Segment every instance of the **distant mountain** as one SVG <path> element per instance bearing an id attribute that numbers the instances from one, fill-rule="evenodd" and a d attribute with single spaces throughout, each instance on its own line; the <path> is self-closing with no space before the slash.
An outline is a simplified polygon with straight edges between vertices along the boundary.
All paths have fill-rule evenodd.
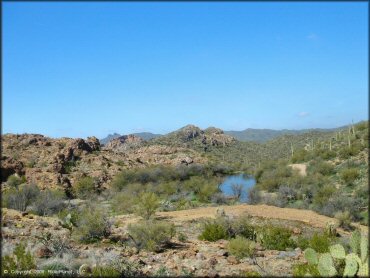
<path id="1" fill-rule="evenodd" d="M 265 129 L 255 129 L 249 128 L 242 131 L 224 131 L 224 133 L 232 136 L 240 141 L 249 142 L 247 141 L 263 143 L 273 139 L 280 136 L 287 135 L 294 135 L 306 133 L 311 132 L 330 132 L 344 127 L 339 128 L 323 129 L 318 128 L 312 129 L 291 130 L 285 129 L 281 130 Z"/>
<path id="2" fill-rule="evenodd" d="M 139 133 L 133 133 L 130 135 L 134 135 L 138 137 L 139 137 L 144 140 L 148 140 L 162 136 L 161 134 L 155 134 L 148 132 L 143 132 Z M 123 135 L 116 133 L 112 134 L 110 134 L 106 137 L 102 139 L 99 140 L 101 144 L 105 145 L 112 140 L 117 138 L 123 136 Z"/>

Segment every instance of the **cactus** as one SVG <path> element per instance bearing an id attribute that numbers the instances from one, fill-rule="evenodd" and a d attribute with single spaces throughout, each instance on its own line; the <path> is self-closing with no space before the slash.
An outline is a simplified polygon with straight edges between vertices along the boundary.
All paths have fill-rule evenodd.
<path id="1" fill-rule="evenodd" d="M 355 257 L 353 256 L 349 256 L 352 254 L 350 254 L 346 256 L 345 261 L 345 267 L 344 271 L 343 276 L 347 276 L 351 277 L 355 276 L 356 273 L 358 269 L 358 263 Z M 356 254 L 355 256 L 357 256 Z"/>
<path id="2" fill-rule="evenodd" d="M 318 270 L 321 276 L 335 276 L 337 273 L 336 268 L 335 270 L 334 262 L 330 254 L 328 253 L 323 253 L 325 254 L 321 254 L 318 264 Z"/>
<path id="3" fill-rule="evenodd" d="M 360 277 L 367 277 L 369 276 L 368 263 L 367 261 L 366 263 L 365 263 L 361 265 L 360 266 L 358 271 L 357 274 Z"/>
<path id="4" fill-rule="evenodd" d="M 346 257 L 345 250 L 343 246 L 339 244 L 334 245 L 330 246 L 330 253 L 333 258 L 338 259 L 345 259 Z"/>
<path id="5" fill-rule="evenodd" d="M 307 260 L 309 264 L 317 264 L 318 262 L 318 258 L 317 254 L 315 250 L 311 248 L 307 248 L 304 252 L 305 259 Z"/>
<path id="6" fill-rule="evenodd" d="M 330 253 L 326 253 L 320 254 L 318 260 L 318 254 L 312 248 L 308 248 L 304 251 L 304 255 L 309 264 L 317 268 L 318 272 L 323 276 L 333 276 L 337 275 L 349 277 L 359 276 L 360 277 L 369 277 L 368 264 L 368 241 L 366 237 L 362 236 L 358 230 L 353 232 L 350 238 L 350 244 L 352 252 L 346 256 L 344 247 L 339 244 L 332 245 L 329 249 Z M 344 271 L 341 267 L 337 269 L 335 268 L 344 264 Z M 327 226 L 331 226 L 329 222 Z"/>
<path id="7" fill-rule="evenodd" d="M 352 252 L 356 254 L 359 254 L 360 250 L 361 235 L 359 231 L 357 230 L 353 232 L 350 238 L 350 244 L 349 242 Z"/>
<path id="8" fill-rule="evenodd" d="M 361 260 L 364 264 L 367 260 L 368 256 L 368 238 L 363 236 L 362 238 L 361 236 L 360 249 Z"/>

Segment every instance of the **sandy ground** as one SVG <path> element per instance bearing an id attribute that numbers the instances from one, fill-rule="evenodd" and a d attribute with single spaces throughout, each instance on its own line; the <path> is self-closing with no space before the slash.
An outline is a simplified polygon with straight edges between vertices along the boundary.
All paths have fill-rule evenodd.
<path id="1" fill-rule="evenodd" d="M 215 218 L 217 215 L 217 210 L 223 210 L 227 215 L 240 216 L 247 214 L 252 216 L 265 218 L 289 220 L 302 222 L 311 226 L 319 228 L 325 228 L 328 222 L 338 223 L 336 219 L 321 215 L 320 215 L 313 211 L 307 210 L 287 208 L 281 208 L 273 206 L 263 205 L 254 205 L 240 204 L 240 205 L 209 207 L 204 207 L 192 209 L 166 212 L 157 212 L 155 217 L 161 219 L 179 223 L 202 218 Z M 133 215 L 121 215 L 116 217 L 125 222 L 125 224 L 136 222 L 141 218 Z M 368 227 L 357 224 L 353 224 L 361 229 L 362 232 L 367 233 L 368 231 Z M 346 234 L 348 233 L 341 230 L 341 232 Z"/>
<path id="2" fill-rule="evenodd" d="M 298 170 L 300 175 L 305 176 L 307 175 L 306 171 L 307 165 L 303 164 L 289 164 L 288 166 L 292 167 L 293 169 Z"/>

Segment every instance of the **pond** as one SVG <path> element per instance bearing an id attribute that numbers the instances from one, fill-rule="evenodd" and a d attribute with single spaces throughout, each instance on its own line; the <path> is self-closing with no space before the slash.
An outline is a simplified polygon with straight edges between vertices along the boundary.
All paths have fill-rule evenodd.
<path id="1" fill-rule="evenodd" d="M 247 202 L 248 200 L 247 191 L 248 193 L 249 188 L 253 187 L 256 183 L 255 179 L 251 176 L 250 176 L 243 174 L 240 174 L 236 175 L 232 175 L 227 177 L 220 186 L 221 191 L 227 196 L 234 196 L 234 193 L 232 187 L 234 185 L 241 185 L 242 191 L 241 197 L 240 198 L 240 202 Z"/>

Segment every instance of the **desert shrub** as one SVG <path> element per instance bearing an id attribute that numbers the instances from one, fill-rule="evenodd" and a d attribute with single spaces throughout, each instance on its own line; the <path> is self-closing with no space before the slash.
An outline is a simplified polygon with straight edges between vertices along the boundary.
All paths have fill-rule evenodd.
<path id="1" fill-rule="evenodd" d="M 233 255 L 240 259 L 246 257 L 250 257 L 254 255 L 256 248 L 255 250 L 256 244 L 252 241 L 240 236 L 238 236 L 235 238 L 230 240 L 227 246 L 228 251 Z"/>
<path id="2" fill-rule="evenodd" d="M 75 189 L 76 195 L 78 198 L 85 199 L 91 197 L 92 194 L 97 193 L 96 191 L 94 179 L 91 177 L 83 177 L 76 183 L 74 187 Z"/>
<path id="3" fill-rule="evenodd" d="M 138 249 L 146 249 L 150 251 L 158 251 L 162 250 L 165 246 L 169 244 L 172 238 L 175 234 L 175 229 L 174 225 L 169 223 L 156 221 L 144 221 L 137 224 L 130 224 L 128 227 L 128 231 L 134 243 Z"/>
<path id="4" fill-rule="evenodd" d="M 9 185 L 11 187 L 17 187 L 22 184 L 26 182 L 26 180 L 25 176 L 20 177 L 16 175 L 12 175 L 8 177 L 7 181 L 7 185 Z"/>
<path id="5" fill-rule="evenodd" d="M 228 204 L 228 200 L 226 196 L 222 193 L 218 192 L 214 194 L 213 194 L 211 199 L 212 203 L 214 203 L 220 205 L 224 204 Z"/>
<path id="6" fill-rule="evenodd" d="M 272 192 L 276 190 L 280 185 L 280 179 L 275 177 L 271 177 L 273 178 L 266 178 L 262 179 L 260 183 L 258 184 L 261 189 L 263 190 L 267 190 L 268 192 Z"/>
<path id="7" fill-rule="evenodd" d="M 77 225 L 80 213 L 80 211 L 76 208 L 65 208 L 58 212 L 58 217 L 61 221 L 62 219 L 62 226 L 66 224 L 68 225 L 67 223 L 63 223 L 67 220 L 65 219 L 68 218 L 68 220 L 75 228 Z M 71 216 L 68 216 L 69 215 Z"/>
<path id="8" fill-rule="evenodd" d="M 297 237 L 296 242 L 297 247 L 298 247 L 302 250 L 304 250 L 308 248 L 310 244 L 310 239 L 304 236 L 301 235 Z"/>
<path id="9" fill-rule="evenodd" d="M 229 234 L 227 228 L 224 224 L 225 223 L 220 223 L 220 221 L 214 220 L 212 221 L 206 221 L 204 224 L 203 230 L 199 237 L 199 239 L 203 240 L 212 241 L 216 241 L 220 239 L 225 239 L 229 238 Z"/>
<path id="10" fill-rule="evenodd" d="M 300 264 L 295 264 L 293 267 L 293 277 L 302 277 L 306 276 L 307 273 L 309 273 L 313 276 L 318 277 L 320 276 L 320 274 L 317 269 L 316 265 L 314 265 L 306 263 L 298 263 Z"/>
<path id="11" fill-rule="evenodd" d="M 359 172 L 358 169 L 354 168 L 351 168 L 347 169 L 343 169 L 340 174 L 341 177 L 344 182 L 351 185 L 359 176 Z"/>
<path id="12" fill-rule="evenodd" d="M 58 262 L 53 262 L 48 264 L 47 264 L 42 267 L 42 271 L 43 270 L 47 272 L 48 271 L 65 271 L 69 270 L 68 267 L 63 264 L 64 263 Z"/>
<path id="13" fill-rule="evenodd" d="M 218 190 L 217 184 L 212 181 L 204 181 L 197 195 L 199 199 L 200 202 L 210 202 L 212 197 Z"/>
<path id="14" fill-rule="evenodd" d="M 34 236 L 47 248 L 56 256 L 62 257 L 63 254 L 68 252 L 71 248 L 68 241 L 66 237 L 61 237 L 57 235 L 53 235 L 52 233 L 48 232 L 44 233 L 40 233 L 42 234 Z"/>
<path id="15" fill-rule="evenodd" d="M 291 162 L 294 163 L 304 162 L 308 160 L 308 153 L 307 151 L 303 149 L 298 149 L 300 150 L 296 150 L 291 158 Z"/>
<path id="16" fill-rule="evenodd" d="M 151 192 L 146 192 L 141 194 L 140 194 L 138 198 L 136 200 L 136 205 L 135 212 L 139 215 L 143 217 L 144 219 L 148 219 L 153 215 L 160 205 L 159 200 L 156 194 Z"/>
<path id="17" fill-rule="evenodd" d="M 32 211 L 36 214 L 43 216 L 49 216 L 59 212 L 66 207 L 64 202 L 65 198 L 65 194 L 62 191 L 46 189 L 46 190 L 42 191 L 37 197 L 32 206 Z"/>
<path id="18" fill-rule="evenodd" d="M 257 204 L 261 202 L 261 196 L 260 192 L 256 186 L 254 186 L 249 189 L 248 188 L 247 197 L 248 195 L 247 199 L 249 204 Z"/>
<path id="19" fill-rule="evenodd" d="M 339 150 L 339 154 L 342 159 L 347 159 L 351 157 L 351 156 L 355 156 L 361 151 L 362 147 L 360 145 L 354 144 L 350 147 L 346 147 L 342 148 Z"/>
<path id="20" fill-rule="evenodd" d="M 74 161 L 69 161 L 64 164 L 65 173 L 69 174 L 70 173 L 72 172 L 74 167 L 76 167 L 77 163 L 76 165 L 76 161 L 72 160 Z"/>
<path id="21" fill-rule="evenodd" d="M 125 192 L 117 192 L 113 197 L 111 201 L 113 211 L 118 214 L 127 213 L 132 213 L 136 210 L 134 208 L 135 202 L 135 198 Z"/>
<path id="22" fill-rule="evenodd" d="M 315 233 L 311 238 L 309 241 L 309 243 L 308 247 L 309 247 L 315 250 L 320 253 L 324 253 L 329 251 L 330 244 L 331 245 L 333 242 L 333 237 L 330 236 L 324 233 L 318 234 L 320 233 Z"/>
<path id="23" fill-rule="evenodd" d="M 308 169 L 307 169 L 309 173 L 319 173 L 323 175 L 330 175 L 334 173 L 334 166 L 331 164 L 327 162 L 319 160 L 320 161 L 312 161 L 309 165 Z"/>
<path id="24" fill-rule="evenodd" d="M 103 238 L 109 236 L 111 228 L 111 224 L 109 220 L 107 215 L 100 209 L 89 206 L 82 210 L 78 220 L 77 226 L 74 231 L 74 235 L 76 236 L 78 240 L 82 242 L 87 243 L 95 242 Z"/>
<path id="25" fill-rule="evenodd" d="M 92 269 L 92 273 L 91 273 L 93 277 L 120 277 L 120 273 L 114 267 L 110 266 L 102 266 L 98 265 L 100 266 L 96 266 Z"/>
<path id="26" fill-rule="evenodd" d="M 98 265 L 92 268 L 91 273 L 92 277 L 132 277 L 136 276 L 141 277 L 143 274 L 141 270 L 141 266 L 137 263 L 130 262 L 126 259 L 122 258 L 117 258 L 104 265 Z"/>
<path id="27" fill-rule="evenodd" d="M 287 186 L 280 186 L 278 190 L 278 198 L 285 201 L 285 203 L 287 203 L 291 201 L 293 201 L 297 199 L 297 192 L 294 188 Z"/>
<path id="28" fill-rule="evenodd" d="M 291 238 L 291 231 L 288 229 L 281 227 L 269 225 L 268 225 L 261 228 L 258 233 L 260 237 L 262 246 L 263 246 L 268 249 L 273 250 L 286 250 L 286 248 L 293 248 L 297 245 L 296 244 Z"/>
<path id="29" fill-rule="evenodd" d="M 187 235 L 181 232 L 179 234 L 178 232 L 178 237 L 177 237 L 180 242 L 186 242 L 188 239 Z"/>
<path id="30" fill-rule="evenodd" d="M 21 211 L 25 211 L 35 200 L 40 193 L 40 192 L 39 188 L 35 185 L 33 185 L 23 184 L 15 188 L 11 188 L 7 190 L 3 193 L 3 197 L 2 197 L 4 202 L 3 204 L 5 207 Z"/>
<path id="31" fill-rule="evenodd" d="M 18 243 L 15 248 L 13 252 L 13 254 L 9 255 L 3 256 L 1 262 L 1 269 L 4 270 L 8 270 L 8 273 L 11 273 L 11 271 L 18 270 L 18 271 L 27 270 L 31 270 L 36 268 L 35 260 L 29 251 L 26 251 L 26 247 L 25 243 Z"/>
<path id="32" fill-rule="evenodd" d="M 351 220 L 351 216 L 349 212 L 347 211 L 343 211 L 345 212 L 339 212 L 335 214 L 335 218 L 337 219 L 339 223 L 338 222 L 339 227 L 340 227 L 348 231 L 351 230 L 352 230 Z"/>
<path id="33" fill-rule="evenodd" d="M 322 207 L 326 204 L 330 197 L 335 193 L 336 189 L 334 185 L 327 184 L 322 187 L 319 188 L 314 195 L 313 199 L 313 203 L 317 206 Z"/>
<path id="34" fill-rule="evenodd" d="M 231 227 L 233 232 L 233 235 L 237 235 L 242 236 L 250 240 L 256 240 L 256 227 L 249 222 L 251 222 L 251 218 L 247 216 L 242 216 L 235 220 L 231 223 Z"/>
<path id="35" fill-rule="evenodd" d="M 241 194 L 242 196 L 243 189 L 243 185 L 241 184 L 232 184 L 231 187 L 232 193 L 233 191 L 233 196 L 238 200 L 240 200 Z"/>
<path id="36" fill-rule="evenodd" d="M 318 149 L 320 150 L 315 150 L 315 155 L 321 158 L 321 159 L 328 160 L 333 158 L 336 157 L 336 152 L 332 150 L 331 151 L 328 149 Z"/>

